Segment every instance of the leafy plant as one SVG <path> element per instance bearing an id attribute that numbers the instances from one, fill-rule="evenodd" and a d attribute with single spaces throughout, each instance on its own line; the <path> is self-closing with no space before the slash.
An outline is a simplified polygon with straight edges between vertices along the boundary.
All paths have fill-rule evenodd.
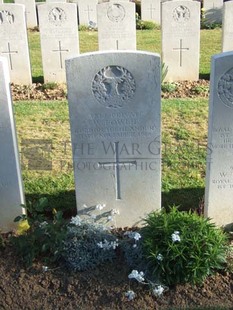
<path id="1" fill-rule="evenodd" d="M 112 261 L 116 256 L 116 252 L 115 250 L 118 245 L 118 241 L 114 235 L 102 225 L 94 222 L 95 221 L 82 220 L 77 216 L 73 220 L 77 222 L 78 218 L 78 223 L 72 225 L 72 221 L 68 228 L 68 230 L 64 241 L 63 254 L 64 260 L 70 269 L 77 271 L 89 270 L 94 268 L 108 261 Z"/>
<path id="2" fill-rule="evenodd" d="M 47 82 L 49 83 L 45 83 L 42 85 L 42 89 L 44 90 L 48 90 L 48 89 L 52 90 L 56 89 L 58 85 L 56 84 L 58 83 L 52 82 Z"/>
<path id="3" fill-rule="evenodd" d="M 61 259 L 62 246 L 62 242 L 66 233 L 67 228 L 65 219 L 64 220 L 62 211 L 58 211 L 54 210 L 53 218 L 51 219 L 46 216 L 46 207 L 48 203 L 47 198 L 41 198 L 37 203 L 33 204 L 29 204 L 28 208 L 24 207 L 28 210 L 28 215 L 21 215 L 15 218 L 15 222 L 21 222 L 27 220 L 30 228 L 22 234 L 18 236 L 13 236 L 11 240 L 15 248 L 19 255 L 22 259 L 26 266 L 30 266 L 36 258 L 41 257 L 45 263 L 52 263 L 56 262 Z"/>
<path id="4" fill-rule="evenodd" d="M 161 83 L 163 83 L 165 78 L 166 78 L 166 76 L 168 72 L 168 66 L 164 63 L 162 63 L 161 70 Z"/>
<path id="5" fill-rule="evenodd" d="M 171 93 L 176 91 L 177 87 L 178 86 L 174 83 L 170 83 L 166 82 L 162 84 L 161 88 L 163 92 L 166 92 Z"/>
<path id="6" fill-rule="evenodd" d="M 199 216 L 195 213 L 178 211 L 174 206 L 167 214 L 165 210 L 158 212 L 151 213 L 145 221 L 147 225 L 142 228 L 143 244 L 144 251 L 149 263 L 149 267 L 152 271 L 153 275 L 163 283 L 169 285 L 188 282 L 193 283 L 200 283 L 215 270 L 223 268 L 226 261 L 227 239 L 225 234 L 207 219 Z"/>

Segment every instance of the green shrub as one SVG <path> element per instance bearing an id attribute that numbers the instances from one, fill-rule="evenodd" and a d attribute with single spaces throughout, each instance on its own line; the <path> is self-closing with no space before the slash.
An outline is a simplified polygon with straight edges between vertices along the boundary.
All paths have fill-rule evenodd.
<path id="1" fill-rule="evenodd" d="M 177 85 L 173 83 L 165 82 L 161 85 L 161 89 L 164 93 L 165 92 L 171 93 L 176 91 L 177 87 Z"/>
<path id="2" fill-rule="evenodd" d="M 66 222 L 63 217 L 63 212 L 54 210 L 53 218 L 46 216 L 46 209 L 48 202 L 46 198 L 42 198 L 35 204 L 29 204 L 27 208 L 28 215 L 22 215 L 15 218 L 15 222 L 19 222 L 27 220 L 30 228 L 21 235 L 12 237 L 11 241 L 15 248 L 19 256 L 27 267 L 31 266 L 35 259 L 41 258 L 44 263 L 49 264 L 58 262 L 61 259 L 61 255 L 63 247 L 63 241 L 65 237 L 67 231 L 67 227 Z"/>
<path id="3" fill-rule="evenodd" d="M 179 283 L 200 283 L 215 270 L 223 268 L 226 262 L 227 238 L 221 229 L 216 228 L 214 224 L 208 219 L 199 216 L 195 213 L 187 212 L 179 212 L 176 208 L 172 208 L 167 214 L 165 210 L 161 212 L 151 213 L 145 221 L 146 225 L 142 230 L 144 252 L 149 262 L 149 268 L 156 279 L 167 285 L 173 285 Z"/>

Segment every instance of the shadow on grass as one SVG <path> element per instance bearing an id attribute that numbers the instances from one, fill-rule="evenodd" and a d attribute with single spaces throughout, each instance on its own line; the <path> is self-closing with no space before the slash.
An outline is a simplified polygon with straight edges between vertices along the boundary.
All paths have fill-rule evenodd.
<path id="1" fill-rule="evenodd" d="M 204 188 L 198 187 L 196 188 L 191 188 L 177 189 L 171 190 L 168 192 L 162 192 L 162 206 L 166 208 L 173 205 L 180 206 L 179 210 L 196 210 L 200 213 L 204 212 L 203 211 Z"/>
<path id="2" fill-rule="evenodd" d="M 199 79 L 210 80 L 210 74 L 208 73 L 209 74 L 204 74 L 200 73 L 199 75 Z"/>
<path id="3" fill-rule="evenodd" d="M 63 211 L 64 216 L 65 218 L 69 218 L 76 215 L 77 214 L 76 203 L 75 195 L 75 191 L 74 190 L 72 191 L 68 191 L 60 192 L 56 194 L 42 194 L 44 193 L 36 194 L 26 194 L 26 204 L 30 203 L 35 204 L 41 198 L 47 198 L 48 200 L 48 206 L 47 206 L 45 211 L 48 215 L 53 213 L 53 209 L 56 209 L 56 211 Z"/>
<path id="4" fill-rule="evenodd" d="M 44 81 L 44 77 L 42 76 L 35 76 L 37 77 L 32 77 L 32 82 L 35 83 L 42 83 L 43 85 Z"/>

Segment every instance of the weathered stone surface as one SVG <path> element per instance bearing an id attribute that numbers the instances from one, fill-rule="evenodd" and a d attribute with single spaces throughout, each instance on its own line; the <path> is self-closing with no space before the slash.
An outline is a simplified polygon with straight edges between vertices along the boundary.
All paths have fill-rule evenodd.
<path id="1" fill-rule="evenodd" d="M 0 56 L 0 142 L 1 146 L 0 159 L 1 164 L 0 169 L 0 232 L 7 232 L 15 228 L 14 218 L 20 214 L 21 210 L 20 205 L 25 203 L 23 190 L 23 186 L 20 168 L 17 140 L 14 119 L 10 89 L 10 81 L 8 65 L 6 58 Z"/>
<path id="2" fill-rule="evenodd" d="M 228 2 L 224 2 L 223 9 L 223 16 L 222 35 L 222 50 L 223 52 L 228 51 L 232 51 L 233 49 L 233 26 L 232 22 L 233 18 L 233 2 L 231 1 L 226 1 Z"/>
<path id="3" fill-rule="evenodd" d="M 15 0 L 13 1 L 17 4 L 21 4 L 25 5 L 26 13 L 26 20 L 27 28 L 33 28 L 37 26 L 38 25 L 36 11 L 36 7 L 35 0 Z"/>
<path id="4" fill-rule="evenodd" d="M 198 80 L 199 78 L 199 66 L 200 44 L 200 2 L 189 0 L 185 1 L 181 0 L 174 0 L 170 1 L 166 1 L 161 3 L 162 13 L 162 49 L 163 61 L 168 68 L 168 73 L 165 80 L 169 81 Z"/>
<path id="5" fill-rule="evenodd" d="M 7 57 L 9 66 L 11 82 L 18 84 L 25 84 L 27 85 L 32 83 L 28 44 L 26 24 L 25 13 L 25 6 L 18 4 L 0 4 L 0 20 L 2 21 L 0 25 L 0 56 Z"/>
<path id="6" fill-rule="evenodd" d="M 79 215 L 89 210 L 98 214 L 99 210 L 94 210 L 97 204 L 106 204 L 106 208 L 102 211 L 109 215 L 113 209 L 119 210 L 120 214 L 115 217 L 117 226 L 137 225 L 139 221 L 151 211 L 160 209 L 161 201 L 160 133 L 160 115 L 161 111 L 160 102 L 160 57 L 156 54 L 137 52 L 115 52 L 110 52 L 86 54 L 66 61 L 68 92 L 75 176 L 77 204 Z"/>
<path id="7" fill-rule="evenodd" d="M 67 3 L 46 3 L 38 6 L 40 33 L 42 58 L 44 77 L 44 82 L 53 82 L 64 83 L 66 82 L 65 69 L 65 59 L 69 57 L 77 55 L 79 52 L 78 26 L 77 21 L 77 7 L 75 4 Z"/>
<path id="8" fill-rule="evenodd" d="M 135 4 L 128 1 L 111 1 L 104 3 L 97 4 L 98 37 L 99 50 L 136 50 L 136 33 L 135 10 Z"/>
<path id="9" fill-rule="evenodd" d="M 233 223 L 233 145 L 233 125 L 232 121 L 233 115 L 233 52 L 226 52 L 212 57 L 210 92 L 209 123 L 208 135 L 206 184 L 205 199 L 205 215 L 213 219 L 213 221 L 219 225 L 228 225 Z"/>
<path id="10" fill-rule="evenodd" d="M 141 0 L 141 19 L 144 21 L 152 21 L 158 24 L 160 24 L 161 20 L 161 1 L 159 0 Z"/>

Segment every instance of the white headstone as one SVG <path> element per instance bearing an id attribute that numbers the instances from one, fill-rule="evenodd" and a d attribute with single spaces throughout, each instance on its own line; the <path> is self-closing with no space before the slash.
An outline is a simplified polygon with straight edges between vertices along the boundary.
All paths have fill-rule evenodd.
<path id="1" fill-rule="evenodd" d="M 233 1 L 226 1 L 228 2 L 224 2 L 223 9 L 223 16 L 222 35 L 222 50 L 223 52 L 228 51 L 232 51 L 233 49 L 233 23 L 232 25 L 233 17 Z"/>
<path id="2" fill-rule="evenodd" d="M 15 228 L 14 219 L 16 216 L 20 215 L 21 211 L 20 205 L 25 204 L 19 158 L 17 139 L 15 127 L 10 88 L 10 81 L 8 65 L 7 61 L 4 57 L 0 57 L 0 141 L 1 145 L 0 160 L 1 164 L 0 169 L 0 232 L 6 232 Z"/>
<path id="3" fill-rule="evenodd" d="M 132 50 L 136 50 L 136 32 L 135 9 L 135 4 L 131 2 L 122 0 L 118 1 L 110 1 L 105 3 L 101 3 L 97 5 L 97 14 L 98 32 L 98 36 L 99 50 L 124 50 L 128 49 Z"/>
<path id="4" fill-rule="evenodd" d="M 0 27 L 0 56 L 7 57 L 9 66 L 11 82 L 18 84 L 23 84 L 27 85 L 32 83 L 30 62 L 29 55 L 28 42 L 26 25 L 25 14 L 25 9 L 24 5 L 14 4 L 0 4 L 0 18 L 1 22 Z"/>
<path id="5" fill-rule="evenodd" d="M 166 77 L 166 81 L 193 80 L 199 80 L 199 65 L 200 43 L 200 1 L 184 0 L 173 0 L 171 1 L 166 1 L 161 3 L 162 15 L 162 48 L 163 62 L 168 68 L 168 73 Z"/>
<path id="6" fill-rule="evenodd" d="M 98 204 L 106 204 L 105 212 L 111 212 L 112 208 L 118 210 L 120 214 L 116 216 L 116 226 L 127 226 L 135 225 L 149 212 L 160 209 L 161 197 L 160 137 L 161 133 L 160 124 L 161 113 L 160 76 L 160 58 L 158 54 L 128 51 L 115 51 L 113 52 L 100 52 L 84 54 L 66 61 L 68 95 L 75 176 L 77 206 L 79 214 L 92 209 Z"/>
<path id="7" fill-rule="evenodd" d="M 208 131 L 207 164 L 205 202 L 205 215 L 211 218 L 219 225 L 227 225 L 233 223 L 233 145 L 233 91 L 233 52 L 226 52 L 212 57 L 212 62 L 210 88 L 209 126 Z"/>
<path id="8" fill-rule="evenodd" d="M 26 11 L 26 20 L 27 28 L 33 28 L 37 26 L 38 25 L 37 21 L 36 8 L 35 0 L 15 0 L 13 1 L 17 4 L 21 4 L 25 5 Z"/>
<path id="9" fill-rule="evenodd" d="M 222 21 L 222 16 L 223 0 L 203 0 L 203 6 L 205 18 L 205 22 L 208 23 L 221 23 Z"/>
<path id="10" fill-rule="evenodd" d="M 158 24 L 160 24 L 161 18 L 160 19 L 161 12 L 161 8 L 160 10 L 161 5 L 161 1 L 159 0 L 141 0 L 141 20 L 146 21 L 152 21 Z"/>
<path id="11" fill-rule="evenodd" d="M 99 0 L 76 0 L 75 2 L 77 3 L 78 7 L 79 25 L 84 25 L 97 24 L 97 13 L 96 8 L 98 1 Z"/>
<path id="12" fill-rule="evenodd" d="M 65 59 L 69 57 L 77 55 L 79 51 L 78 26 L 77 21 L 77 7 L 75 4 L 67 3 L 59 3 L 57 4 L 42 4 L 38 6 L 40 32 L 41 44 L 42 58 L 44 77 L 44 82 L 53 82 L 64 83 L 66 82 L 65 67 Z"/>

